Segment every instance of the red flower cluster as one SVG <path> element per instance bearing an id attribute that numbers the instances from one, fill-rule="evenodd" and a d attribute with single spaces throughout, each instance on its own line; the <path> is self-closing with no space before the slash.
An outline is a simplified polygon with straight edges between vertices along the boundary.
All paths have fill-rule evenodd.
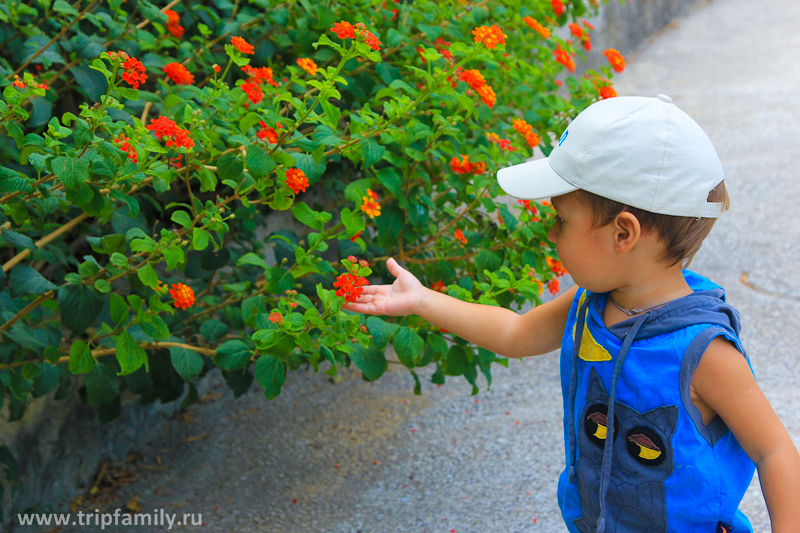
<path id="1" fill-rule="evenodd" d="M 446 285 L 440 280 L 431 285 L 431 289 L 438 292 L 445 293 L 446 289 Z"/>
<path id="2" fill-rule="evenodd" d="M 500 139 L 498 135 L 487 131 L 486 136 L 489 141 L 499 145 L 501 149 L 506 151 L 513 152 L 517 149 L 511 145 L 511 141 L 506 139 Z"/>
<path id="3" fill-rule="evenodd" d="M 567 51 L 561 49 L 560 45 L 557 45 L 554 55 L 557 61 L 568 69 L 570 73 L 573 73 L 575 68 L 575 64 L 572 58 Z"/>
<path id="4" fill-rule="evenodd" d="M 450 43 L 444 40 L 440 37 L 437 37 L 434 43 L 436 49 L 449 63 L 453 63 L 453 57 L 449 49 Z"/>
<path id="5" fill-rule="evenodd" d="M 560 283 L 558 279 L 554 279 L 549 282 L 548 283 L 548 288 L 550 293 L 555 296 L 556 295 L 560 292 Z"/>
<path id="6" fill-rule="evenodd" d="M 240 69 L 250 77 L 241 86 L 242 90 L 247 94 L 248 98 L 252 103 L 256 104 L 260 103 L 263 98 L 263 92 L 260 87 L 265 80 L 268 84 L 278 88 L 278 84 L 274 81 L 272 68 L 266 67 L 262 67 L 254 68 L 249 65 L 246 65 Z"/>
<path id="7" fill-rule="evenodd" d="M 486 84 L 484 77 L 478 70 L 472 69 L 468 69 L 461 72 L 459 78 L 460 80 L 465 82 L 481 96 L 482 101 L 492 109 L 496 101 L 496 97 L 492 87 Z"/>
<path id="8" fill-rule="evenodd" d="M 483 174 L 486 170 L 486 164 L 483 162 L 469 163 L 469 156 L 463 156 L 460 162 L 457 157 L 453 157 L 450 163 L 450 167 L 455 173 L 462 174 L 470 173 L 479 174 Z"/>
<path id="9" fill-rule="evenodd" d="M 14 75 L 15 79 L 15 80 L 12 84 L 12 86 L 22 89 L 26 88 L 27 85 L 23 82 L 25 81 L 20 80 L 18 75 Z"/>
<path id="10" fill-rule="evenodd" d="M 174 298 L 174 304 L 175 308 L 182 308 L 183 310 L 195 304 L 195 296 L 192 288 L 182 283 L 177 284 L 173 284 L 171 289 L 169 291 L 170 295 Z"/>
<path id="11" fill-rule="evenodd" d="M 286 171 L 286 184 L 295 194 L 299 194 L 300 191 L 305 192 L 309 184 L 308 180 L 303 171 L 297 168 L 293 168 Z"/>
<path id="12" fill-rule="evenodd" d="M 185 29 L 181 26 L 180 21 L 180 17 L 175 11 L 171 10 L 165 10 L 163 14 L 166 14 L 168 18 L 168 22 L 167 29 L 171 35 L 179 39 L 183 36 Z"/>
<path id="13" fill-rule="evenodd" d="M 461 229 L 457 229 L 454 234 L 455 238 L 462 244 L 462 246 L 467 244 L 468 240 L 463 234 L 463 233 Z"/>
<path id="14" fill-rule="evenodd" d="M 603 52 L 606 56 L 616 72 L 623 72 L 626 65 L 624 58 L 617 50 L 613 49 L 608 49 Z"/>
<path id="15" fill-rule="evenodd" d="M 123 151 L 127 152 L 129 160 L 134 163 L 138 163 L 138 155 L 136 150 L 130 143 L 130 138 L 126 137 L 123 133 L 120 133 L 118 138 L 113 139 L 113 142 Z"/>
<path id="16" fill-rule="evenodd" d="M 278 311 L 272 311 L 269 316 L 269 320 L 275 324 L 278 324 L 283 322 L 283 318 L 282 314 Z"/>
<path id="17" fill-rule="evenodd" d="M 238 36 L 233 36 L 231 40 L 231 44 L 242 54 L 254 54 L 254 47 L 249 43 L 242 38 Z"/>
<path id="18" fill-rule="evenodd" d="M 175 157 L 173 157 L 169 159 L 169 166 L 175 169 L 179 169 L 181 168 L 182 158 L 182 154 L 179 154 Z"/>
<path id="19" fill-rule="evenodd" d="M 363 267 L 367 267 L 368 263 L 363 259 L 359 261 L 356 257 L 351 255 L 347 258 L 352 264 L 348 273 L 341 274 L 332 285 L 337 288 L 336 296 L 344 296 L 346 302 L 354 302 L 363 294 L 363 285 L 369 285 L 369 281 L 365 278 L 357 274 L 359 266 Z"/>
<path id="20" fill-rule="evenodd" d="M 531 200 L 518 200 L 518 204 L 522 205 L 533 215 L 537 215 L 538 211 L 536 207 Z M 532 221 L 540 221 L 539 217 L 532 216 Z"/>
<path id="21" fill-rule="evenodd" d="M 369 31 L 364 23 L 360 22 L 353 25 L 345 20 L 335 23 L 329 30 L 343 40 L 348 38 L 355 39 L 356 35 L 360 35 L 364 42 L 370 46 L 373 50 L 378 51 L 381 44 L 378 38 L 370 31 Z"/>
<path id="22" fill-rule="evenodd" d="M 261 141 L 266 140 L 270 144 L 274 144 L 278 142 L 278 137 L 277 132 L 273 128 L 268 126 L 265 122 L 260 120 L 259 125 L 261 126 L 261 130 L 256 134 Z M 277 123 L 277 128 L 280 129 L 283 127 L 280 123 Z"/>
<path id="23" fill-rule="evenodd" d="M 514 119 L 513 124 L 513 128 L 524 136 L 527 142 L 531 148 L 538 146 L 541 141 L 540 137 L 534 132 L 532 126 L 525 121 L 520 119 Z"/>
<path id="24" fill-rule="evenodd" d="M 557 16 L 559 16 L 563 14 L 565 10 L 565 7 L 561 0 L 551 0 L 551 4 L 556 15 Z"/>
<path id="25" fill-rule="evenodd" d="M 151 123 L 147 127 L 147 129 L 153 131 L 158 139 L 167 138 L 166 146 L 170 147 L 175 146 L 176 148 L 183 147 L 189 149 L 193 147 L 195 143 L 189 136 L 187 131 L 181 128 L 172 120 L 166 117 L 159 117 L 155 119 L 151 119 Z"/>
<path id="26" fill-rule="evenodd" d="M 484 44 L 488 49 L 492 49 L 496 48 L 498 44 L 505 46 L 505 40 L 508 36 L 503 33 L 501 28 L 495 24 L 491 26 L 480 26 L 474 29 L 472 33 L 474 36 L 474 42 Z"/>
<path id="27" fill-rule="evenodd" d="M 385 0 L 382 4 L 383 9 L 387 9 L 393 13 L 392 20 L 396 19 L 399 15 L 399 10 L 397 9 L 388 9 L 386 5 L 386 4 Z M 393 0 L 396 4 L 399 0 Z"/>
<path id="28" fill-rule="evenodd" d="M 591 42 L 591 38 L 588 32 L 581 27 L 576 23 L 572 23 L 568 25 L 573 35 L 579 39 L 586 50 L 590 51 L 592 47 Z"/>
<path id="29" fill-rule="evenodd" d="M 355 242 L 359 237 L 360 239 L 361 234 L 363 230 L 360 230 L 357 234 L 350 238 L 351 242 Z"/>
<path id="30" fill-rule="evenodd" d="M 550 29 L 547 28 L 542 25 L 535 19 L 529 16 L 527 16 L 522 19 L 529 27 L 537 32 L 544 39 L 549 39 L 551 33 Z"/>
<path id="31" fill-rule="evenodd" d="M 141 83 L 144 83 L 147 78 L 145 72 L 145 68 L 141 62 L 135 58 L 131 57 L 125 52 L 121 50 L 121 51 L 109 53 L 109 58 L 114 61 L 119 60 L 123 61 L 122 66 L 124 70 L 121 76 L 124 81 L 125 81 L 135 89 L 137 89 Z"/>
<path id="32" fill-rule="evenodd" d="M 163 70 L 166 76 L 178 85 L 190 85 L 194 83 L 194 77 L 183 64 L 176 62 L 166 64 L 163 68 Z"/>

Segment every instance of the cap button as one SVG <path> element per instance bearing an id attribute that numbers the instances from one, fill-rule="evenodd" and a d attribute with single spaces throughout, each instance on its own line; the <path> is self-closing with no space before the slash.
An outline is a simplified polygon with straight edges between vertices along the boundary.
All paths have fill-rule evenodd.
<path id="1" fill-rule="evenodd" d="M 673 102 L 672 98 L 664 94 L 659 94 L 658 93 L 657 98 L 663 101 L 668 103 L 672 103 Z"/>

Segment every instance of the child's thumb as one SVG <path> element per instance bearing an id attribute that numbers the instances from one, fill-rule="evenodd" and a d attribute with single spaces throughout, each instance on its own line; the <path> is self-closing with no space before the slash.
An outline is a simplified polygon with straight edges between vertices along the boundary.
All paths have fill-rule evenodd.
<path id="1" fill-rule="evenodd" d="M 392 256 L 387 261 L 387 267 L 390 272 L 397 278 L 402 271 L 402 268 Z"/>

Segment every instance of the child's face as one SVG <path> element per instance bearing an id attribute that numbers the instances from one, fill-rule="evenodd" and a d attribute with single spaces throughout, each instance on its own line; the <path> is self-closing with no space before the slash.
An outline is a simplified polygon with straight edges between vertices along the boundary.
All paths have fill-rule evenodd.
<path id="1" fill-rule="evenodd" d="M 575 192 L 551 198 L 551 203 L 557 214 L 556 222 L 547 234 L 548 239 L 555 244 L 560 260 L 577 285 L 590 291 L 600 293 L 612 290 L 618 285 L 616 278 L 619 274 L 618 255 L 614 250 L 613 224 L 598 228 L 592 228 L 592 213 L 577 197 Z"/>

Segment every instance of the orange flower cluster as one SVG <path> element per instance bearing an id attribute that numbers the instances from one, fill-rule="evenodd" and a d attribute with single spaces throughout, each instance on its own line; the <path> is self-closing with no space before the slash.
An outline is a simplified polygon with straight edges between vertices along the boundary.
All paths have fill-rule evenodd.
<path id="1" fill-rule="evenodd" d="M 367 189 L 367 196 L 363 196 L 362 199 L 363 202 L 361 206 L 361 210 L 367 213 L 370 218 L 375 218 L 376 216 L 380 216 L 381 205 L 378 202 L 378 198 L 377 194 L 370 189 Z"/>
<path id="2" fill-rule="evenodd" d="M 261 102 L 263 98 L 263 93 L 261 86 L 265 81 L 276 88 L 279 85 L 274 81 L 272 68 L 266 67 L 262 67 L 254 68 L 249 65 L 246 65 L 240 69 L 250 77 L 241 86 L 242 90 L 246 93 L 250 102 L 257 104 Z"/>
<path id="3" fill-rule="evenodd" d="M 490 26 L 480 26 L 474 29 L 472 33 L 474 36 L 474 42 L 484 44 L 488 49 L 492 49 L 496 48 L 498 44 L 505 46 L 505 40 L 508 36 L 502 32 L 502 29 L 496 25 Z"/>
<path id="4" fill-rule="evenodd" d="M 565 7 L 561 0 L 551 0 L 551 4 L 556 15 L 557 16 L 559 16 L 563 14 L 565 10 Z"/>
<path id="5" fill-rule="evenodd" d="M 561 262 L 555 259 L 548 255 L 545 259 L 548 266 L 554 274 L 558 277 L 564 276 L 567 272 L 564 268 Z"/>
<path id="6" fill-rule="evenodd" d="M 399 15 L 399 10 L 397 9 L 391 9 L 387 8 L 386 4 L 385 0 L 382 4 L 383 9 L 387 9 L 393 13 L 392 20 L 396 19 Z M 395 4 L 399 1 L 397 0 L 393 0 Z"/>
<path id="7" fill-rule="evenodd" d="M 145 72 L 145 68 L 141 62 L 135 58 L 131 57 L 125 52 L 121 50 L 120 51 L 109 53 L 109 58 L 114 61 L 121 60 L 123 61 L 122 66 L 124 71 L 121 76 L 124 81 L 125 81 L 135 89 L 137 89 L 141 83 L 144 83 L 147 78 Z"/>
<path id="8" fill-rule="evenodd" d="M 463 245 L 461 246 L 465 245 L 468 241 L 468 239 L 464 236 L 462 231 L 461 229 L 457 229 L 454 234 L 454 237 Z"/>
<path id="9" fill-rule="evenodd" d="M 605 99 L 614 97 L 618 96 L 616 90 L 611 86 L 604 86 L 599 89 L 599 94 L 601 99 Z"/>
<path id="10" fill-rule="evenodd" d="M 453 157 L 450 163 L 451 170 L 459 174 L 473 173 L 476 174 L 483 174 L 486 170 L 486 164 L 482 162 L 469 163 L 469 156 L 463 156 L 460 162 L 457 157 Z"/>
<path id="11" fill-rule="evenodd" d="M 343 20 L 336 23 L 330 29 L 330 31 L 337 35 L 340 39 L 344 40 L 345 38 L 355 39 L 356 35 L 360 35 L 364 42 L 370 46 L 373 50 L 378 51 L 381 44 L 378 38 L 370 31 L 369 31 L 364 23 L 360 22 L 353 25 L 346 21 Z"/>
<path id="12" fill-rule="evenodd" d="M 548 287 L 549 291 L 553 296 L 557 295 L 560 291 L 560 283 L 558 279 L 554 279 L 549 282 L 548 283 Z"/>
<path id="13" fill-rule="evenodd" d="M 444 40 L 440 37 L 437 37 L 434 43 L 436 49 L 449 63 L 453 63 L 453 57 L 449 49 L 450 43 Z"/>
<path id="14" fill-rule="evenodd" d="M 194 83 L 194 77 L 183 64 L 176 62 L 166 64 L 163 68 L 163 71 L 168 78 L 178 85 L 190 85 Z"/>
<path id="15" fill-rule="evenodd" d="M 576 23 L 572 23 L 567 26 L 570 28 L 572 34 L 580 40 L 584 48 L 588 51 L 590 51 L 592 47 L 591 42 L 591 37 L 588 32 Z"/>
<path id="16" fill-rule="evenodd" d="M 568 69 L 570 73 L 574 73 L 575 65 L 574 61 L 567 51 L 561 49 L 560 45 L 557 45 L 554 55 L 557 61 Z"/>
<path id="17" fill-rule="evenodd" d="M 368 267 L 368 263 L 363 259 L 359 261 L 356 257 L 351 255 L 347 258 L 352 264 L 348 273 L 341 274 L 332 285 L 337 288 L 336 296 L 344 296 L 346 302 L 354 302 L 363 294 L 363 285 L 369 285 L 369 281 L 365 278 L 357 274 L 359 266 L 364 267 Z"/>
<path id="18" fill-rule="evenodd" d="M 535 19 L 529 16 L 527 16 L 522 19 L 529 27 L 537 32 L 544 39 L 549 39 L 551 34 L 550 30 L 542 25 Z"/>
<path id="19" fill-rule="evenodd" d="M 296 61 L 298 65 L 310 75 L 314 77 L 317 73 L 318 67 L 314 61 L 309 58 L 298 58 Z"/>
<path id="20" fill-rule="evenodd" d="M 305 192 L 309 184 L 308 180 L 303 171 L 297 168 L 293 168 L 286 171 L 286 184 L 295 194 L 299 194 L 300 191 Z"/>
<path id="21" fill-rule="evenodd" d="M 22 89 L 26 88 L 27 85 L 23 82 L 25 81 L 20 80 L 18 75 L 14 75 L 15 79 L 15 80 L 12 84 L 12 86 Z"/>
<path id="22" fill-rule="evenodd" d="M 506 139 L 500 139 L 498 135 L 487 131 L 486 136 L 489 141 L 499 145 L 502 150 L 512 152 L 516 151 L 516 148 L 511 145 L 511 141 Z"/>
<path id="23" fill-rule="evenodd" d="M 608 59 L 612 66 L 616 72 L 623 72 L 626 65 L 624 58 L 617 50 L 613 49 L 607 49 L 603 52 Z"/>
<path id="24" fill-rule="evenodd" d="M 513 128 L 524 136 L 531 149 L 539 145 L 541 141 L 540 137 L 534 132 L 532 126 L 525 121 L 520 119 L 514 119 L 513 124 Z"/>
<path id="25" fill-rule="evenodd" d="M 168 163 L 170 167 L 175 169 L 179 169 L 181 168 L 182 158 L 182 154 L 178 154 L 178 155 L 169 159 L 169 163 Z"/>
<path id="26" fill-rule="evenodd" d="M 159 118 L 151 119 L 151 124 L 147 126 L 147 129 L 153 131 L 158 139 L 167 138 L 166 146 L 170 147 L 175 146 L 176 148 L 183 147 L 189 149 L 193 147 L 195 143 L 189 136 L 187 131 L 181 128 L 172 120 L 166 117 L 157 117 Z"/>
<path id="27" fill-rule="evenodd" d="M 278 136 L 276 130 L 268 126 L 265 122 L 260 120 L 259 125 L 261 126 L 261 130 L 257 132 L 257 135 L 260 140 L 266 140 L 270 144 L 274 144 L 278 142 Z M 283 127 L 281 123 L 277 123 L 277 128 L 280 129 Z"/>
<path id="28" fill-rule="evenodd" d="M 164 10 L 164 14 L 168 16 L 168 23 L 167 28 L 170 34 L 179 39 L 183 36 L 185 30 L 180 23 L 180 17 L 175 11 L 171 10 Z"/>
<path id="29" fill-rule="evenodd" d="M 282 314 L 278 311 L 272 311 L 269 316 L 269 320 L 275 324 L 278 324 L 283 322 L 283 318 Z"/>
<path id="30" fill-rule="evenodd" d="M 184 310 L 195 304 L 195 296 L 192 288 L 182 283 L 172 284 L 172 288 L 168 291 L 174 300 L 174 304 L 175 308 L 180 308 Z"/>
<path id="31" fill-rule="evenodd" d="M 138 163 L 138 155 L 136 150 L 130 143 L 130 138 L 126 137 L 123 133 L 120 133 L 118 138 L 113 139 L 113 142 L 123 151 L 127 152 L 129 160 L 134 163 Z"/>
<path id="32" fill-rule="evenodd" d="M 492 109 L 496 101 L 495 91 L 485 82 L 484 76 L 477 70 L 473 69 L 468 69 L 461 72 L 459 78 L 460 80 L 465 82 L 481 96 L 482 101 Z"/>
<path id="33" fill-rule="evenodd" d="M 233 36 L 231 40 L 231 44 L 241 53 L 250 55 L 254 54 L 254 47 L 249 43 L 241 37 L 237 36 Z"/>

